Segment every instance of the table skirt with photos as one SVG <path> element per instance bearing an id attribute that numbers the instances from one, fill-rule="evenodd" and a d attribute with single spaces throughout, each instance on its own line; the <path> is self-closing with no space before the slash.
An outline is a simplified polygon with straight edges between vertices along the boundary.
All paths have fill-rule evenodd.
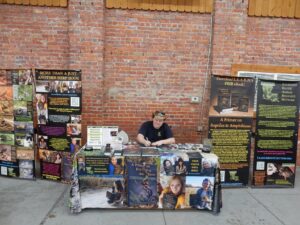
<path id="1" fill-rule="evenodd" d="M 201 150 L 164 148 L 142 148 L 138 146 L 125 146 L 124 150 L 117 150 L 107 154 L 104 150 L 91 150 L 84 147 L 76 154 L 74 158 L 72 179 L 70 193 L 70 209 L 72 213 L 78 213 L 87 208 L 134 209 L 185 209 L 204 210 L 209 212 L 218 213 L 222 205 L 221 187 L 220 182 L 218 157 L 214 154 L 210 153 L 203 153 Z"/>

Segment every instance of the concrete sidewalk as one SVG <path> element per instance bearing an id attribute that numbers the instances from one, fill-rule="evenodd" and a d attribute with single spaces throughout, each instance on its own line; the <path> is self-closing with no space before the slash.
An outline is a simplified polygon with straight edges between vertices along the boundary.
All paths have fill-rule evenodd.
<path id="1" fill-rule="evenodd" d="M 0 177 L 0 225 L 72 225 L 76 224 L 93 225 L 99 224 L 104 225 L 131 225 L 135 224 L 146 225 L 171 225 L 178 224 L 197 225 L 201 224 L 210 225 L 298 225 L 300 221 L 300 167 L 297 170 L 295 188 L 289 189 L 254 189 L 250 188 L 232 189 L 223 189 L 223 207 L 220 214 L 216 215 L 203 211 L 166 211 L 158 210 L 154 211 L 146 210 L 115 210 L 85 209 L 78 215 L 70 214 L 68 206 L 69 186 L 65 184 L 42 180 L 30 181 Z"/>

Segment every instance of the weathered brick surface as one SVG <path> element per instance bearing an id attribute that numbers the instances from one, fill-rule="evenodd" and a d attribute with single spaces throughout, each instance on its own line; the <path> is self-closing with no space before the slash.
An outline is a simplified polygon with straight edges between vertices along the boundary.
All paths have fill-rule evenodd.
<path id="1" fill-rule="evenodd" d="M 199 114 L 201 108 L 199 104 L 190 104 L 190 96 L 202 96 L 207 59 L 210 24 L 210 16 L 201 14 L 141 11 L 109 10 L 106 12 L 105 29 L 105 85 L 106 101 L 104 105 L 104 123 L 109 124 L 115 123 L 120 125 L 124 130 L 128 131 L 131 137 L 136 136 L 137 130 L 143 120 L 151 118 L 151 113 L 158 109 L 162 109 L 170 115 L 168 122 L 172 127 L 178 142 L 189 141 L 199 141 L 199 136 L 196 131 L 197 125 L 201 120 Z"/>
<path id="2" fill-rule="evenodd" d="M 60 8 L 54 8 L 34 7 L 7 5 L 0 4 L 0 68 L 7 68 L 31 67 L 40 68 L 66 68 L 68 65 L 69 44 L 68 33 L 68 27 L 67 10 Z"/>
<path id="3" fill-rule="evenodd" d="M 117 125 L 129 133 L 131 139 L 134 139 L 140 123 L 151 117 L 151 113 L 158 108 L 164 110 L 169 114 L 168 123 L 172 126 L 178 142 L 200 142 L 201 134 L 196 132 L 198 125 L 204 125 L 207 131 L 207 112 L 209 99 L 210 83 L 209 76 L 205 87 L 205 78 L 207 73 L 208 49 L 211 27 L 209 14 L 127 10 L 105 9 L 103 0 L 97 1 L 89 1 L 69 0 L 69 8 L 58 8 L 5 5 L 0 5 L 0 68 L 23 68 L 30 67 L 48 69 L 81 69 L 83 76 L 83 135 L 87 125 Z M 300 66 L 300 20 L 292 19 L 247 17 L 248 1 L 216 0 L 212 68 L 212 74 L 229 75 L 231 66 L 236 63 Z M 201 100 L 201 104 L 190 104 L 190 96 L 198 96 Z M 203 138 L 208 134 L 204 131 Z"/>
<path id="4" fill-rule="evenodd" d="M 82 69 L 83 107 L 82 119 L 83 131 L 83 137 L 86 137 L 86 125 L 102 125 L 103 103 L 104 102 L 103 95 L 103 67 L 104 63 L 103 59 L 104 49 L 104 10 L 102 1 L 97 1 L 93 2 L 89 1 L 81 1 L 75 0 L 70 2 L 71 5 L 68 7 L 69 27 L 69 46 L 70 50 L 69 61 L 69 69 Z"/>

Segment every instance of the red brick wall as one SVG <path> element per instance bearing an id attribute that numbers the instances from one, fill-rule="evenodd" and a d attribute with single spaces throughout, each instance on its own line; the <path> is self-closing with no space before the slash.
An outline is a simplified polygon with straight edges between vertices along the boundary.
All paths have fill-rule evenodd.
<path id="1" fill-rule="evenodd" d="M 26 68 L 60 68 L 67 68 L 68 66 L 69 45 L 68 32 L 68 22 L 66 9 L 60 8 L 31 7 L 24 6 L 6 5 L 0 4 L 0 68 L 17 68 L 21 67 Z"/>
<path id="2" fill-rule="evenodd" d="M 214 34 L 213 57 L 213 74 L 224 75 L 230 75 L 231 64 L 245 63 L 243 59 L 246 53 L 245 53 L 247 34 L 247 22 L 249 18 L 247 15 L 247 1 L 238 1 L 229 0 L 225 1 L 216 1 L 215 5 Z"/>
<path id="3" fill-rule="evenodd" d="M 300 66 L 300 19 L 276 18 L 252 17 L 247 17 L 247 11 L 248 1 L 238 1 L 230 0 L 220 1 L 216 0 L 216 5 L 213 54 L 213 74 L 228 75 L 232 64 L 254 64 L 263 65 L 286 66 Z"/>
<path id="4" fill-rule="evenodd" d="M 70 0 L 68 8 L 0 5 L 0 68 L 10 68 L 29 67 L 49 69 L 82 69 L 83 79 L 83 122 L 84 128 L 88 125 L 117 125 L 129 133 L 131 139 L 135 138 L 138 127 L 144 121 L 150 118 L 152 112 L 157 109 L 165 110 L 169 115 L 168 122 L 173 128 L 177 142 L 199 142 L 202 136 L 196 131 L 199 125 L 207 126 L 207 114 L 210 86 L 210 78 L 204 93 L 203 91 L 208 59 L 208 47 L 211 27 L 209 14 L 104 9 L 103 0 L 92 2 L 88 1 Z M 256 18 L 247 16 L 248 1 L 216 0 L 216 10 L 215 14 L 212 71 L 214 74 L 229 75 L 231 66 L 238 63 L 299 66 L 300 62 L 300 20 L 275 18 Z M 198 96 L 202 100 L 200 104 L 190 104 L 191 96 Z"/>
<path id="5" fill-rule="evenodd" d="M 102 125 L 103 103 L 106 101 L 103 98 L 103 79 L 104 77 L 103 72 L 104 58 L 103 60 L 105 38 L 104 33 L 104 10 L 102 1 L 97 1 L 93 2 L 89 1 L 84 1 L 74 0 L 69 2 L 68 12 L 69 20 L 69 44 L 70 48 L 69 67 L 71 69 L 82 69 L 83 107 L 82 119 L 83 129 L 83 141 L 85 144 L 86 130 L 86 125 Z"/>
<path id="6" fill-rule="evenodd" d="M 200 116 L 201 104 L 191 104 L 191 96 L 202 96 L 206 69 L 210 28 L 210 16 L 201 14 L 147 11 L 107 10 L 105 18 L 105 86 L 105 97 L 103 118 L 105 124 L 116 124 L 129 133 L 131 138 L 135 138 L 138 128 L 143 121 L 151 118 L 151 113 L 158 109 L 164 110 L 169 116 L 167 121 L 171 126 L 178 142 L 199 142 L 200 138 L 196 128 L 202 120 Z"/>
<path id="7" fill-rule="evenodd" d="M 291 19 L 269 18 L 258 18 L 252 17 L 248 19 L 247 30 L 247 40 L 246 53 L 244 57 L 244 63 L 251 64 L 277 65 L 278 66 L 300 66 L 300 19 L 295 20 Z"/>

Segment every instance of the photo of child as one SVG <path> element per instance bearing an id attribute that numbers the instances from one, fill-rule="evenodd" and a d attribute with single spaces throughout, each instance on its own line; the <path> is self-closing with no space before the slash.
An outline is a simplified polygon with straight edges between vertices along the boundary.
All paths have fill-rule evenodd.
<path id="1" fill-rule="evenodd" d="M 183 177 L 178 175 L 174 175 L 169 179 L 168 186 L 163 189 L 159 197 L 159 208 L 175 209 L 184 208 L 185 206 L 185 201 L 184 186 L 185 186 Z"/>

